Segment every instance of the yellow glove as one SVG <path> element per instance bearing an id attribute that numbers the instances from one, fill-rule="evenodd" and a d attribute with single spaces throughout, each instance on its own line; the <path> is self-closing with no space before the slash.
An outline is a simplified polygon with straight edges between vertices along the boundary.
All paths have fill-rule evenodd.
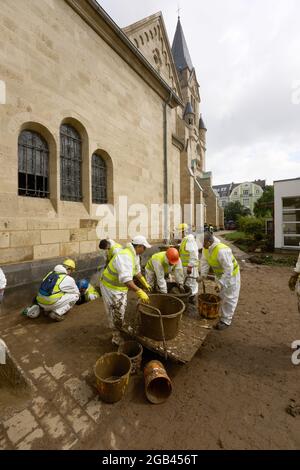
<path id="1" fill-rule="evenodd" d="M 138 289 L 136 292 L 137 295 L 141 301 L 145 303 L 149 303 L 150 301 L 149 297 L 142 289 Z"/>
<path id="2" fill-rule="evenodd" d="M 151 287 L 146 280 L 144 276 L 141 276 L 139 279 L 142 284 L 149 293 L 151 291 Z"/>

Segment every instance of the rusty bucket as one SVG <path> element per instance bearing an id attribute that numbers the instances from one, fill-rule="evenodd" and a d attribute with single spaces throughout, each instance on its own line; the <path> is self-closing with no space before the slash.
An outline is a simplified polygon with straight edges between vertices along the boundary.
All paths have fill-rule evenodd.
<path id="1" fill-rule="evenodd" d="M 149 294 L 150 304 L 138 303 L 138 310 L 140 314 L 140 334 L 147 337 L 158 341 L 174 339 L 178 332 L 182 314 L 185 309 L 185 305 L 183 301 L 171 295 L 165 294 Z"/>
<path id="2" fill-rule="evenodd" d="M 128 385 L 131 368 L 131 362 L 128 356 L 122 353 L 115 352 L 105 354 L 98 359 L 94 367 L 94 372 L 96 379 L 96 384 L 101 399 L 108 403 L 113 403 L 119 401 L 124 395 Z"/>
<path id="3" fill-rule="evenodd" d="M 131 362 L 131 374 L 135 374 L 136 373 L 140 370 L 141 366 L 142 356 L 143 352 L 143 348 L 141 344 L 136 341 L 127 341 L 122 344 L 119 347 L 118 351 L 128 356 Z"/>
<path id="4" fill-rule="evenodd" d="M 162 403 L 167 400 L 170 395 L 172 391 L 172 384 L 162 363 L 156 360 L 152 360 L 146 364 L 144 369 L 145 389 L 146 396 L 149 401 L 154 404 L 158 404 Z"/>
<path id="5" fill-rule="evenodd" d="M 205 285 L 203 281 L 203 293 L 198 295 L 198 308 L 200 316 L 201 316 L 208 319 L 213 319 L 218 317 L 219 315 L 219 311 L 221 300 L 221 299 L 218 295 L 214 294 L 206 293 Z"/>

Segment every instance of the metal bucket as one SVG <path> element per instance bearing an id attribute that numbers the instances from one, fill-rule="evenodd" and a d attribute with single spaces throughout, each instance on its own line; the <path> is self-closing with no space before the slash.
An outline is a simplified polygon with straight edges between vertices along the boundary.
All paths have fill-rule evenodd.
<path id="1" fill-rule="evenodd" d="M 211 319 L 217 318 L 219 314 L 219 310 L 221 301 L 221 299 L 218 295 L 206 293 L 205 289 L 205 285 L 203 281 L 203 290 L 204 292 L 198 296 L 198 307 L 199 313 L 202 317 L 206 318 Z"/>
<path id="2" fill-rule="evenodd" d="M 154 340 L 160 341 L 173 339 L 177 335 L 182 314 L 185 309 L 185 305 L 183 301 L 171 295 L 165 294 L 149 294 L 150 304 L 138 302 L 138 310 L 140 313 L 140 334 Z"/>
<path id="3" fill-rule="evenodd" d="M 178 288 L 176 282 L 167 282 L 167 289 L 169 294 L 172 295 L 181 300 L 186 304 L 184 305 L 188 305 L 189 299 L 192 293 L 191 288 L 186 285 L 184 285 L 185 293 L 181 293 Z"/>
<path id="4" fill-rule="evenodd" d="M 98 359 L 94 367 L 94 372 L 96 379 L 97 388 L 101 399 L 108 403 L 113 403 L 119 401 L 123 396 L 128 385 L 131 368 L 131 361 L 127 355 L 117 352 L 113 352 L 111 353 L 106 353 Z"/>
<path id="5" fill-rule="evenodd" d="M 172 391 L 172 384 L 163 365 L 160 361 L 153 360 L 146 364 L 144 369 L 145 387 L 145 391 L 147 398 L 151 403 L 158 404 L 162 403 L 168 399 Z"/>
<path id="6" fill-rule="evenodd" d="M 142 356 L 143 352 L 143 348 L 141 344 L 136 341 L 127 341 L 125 342 L 119 346 L 118 352 L 122 353 L 128 356 L 131 362 L 131 374 L 135 374 L 136 373 L 140 370 L 141 366 Z"/>

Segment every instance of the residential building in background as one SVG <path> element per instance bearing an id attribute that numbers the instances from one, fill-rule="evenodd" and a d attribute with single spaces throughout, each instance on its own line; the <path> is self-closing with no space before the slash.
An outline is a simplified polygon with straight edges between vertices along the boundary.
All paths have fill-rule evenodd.
<path id="1" fill-rule="evenodd" d="M 254 207 L 255 203 L 262 195 L 266 185 L 265 180 L 256 180 L 252 182 L 233 183 L 222 185 L 213 186 L 214 191 L 217 193 L 220 199 L 220 204 L 224 209 L 228 203 L 233 202 L 239 201 L 242 205 L 250 209 L 252 214 Z"/>

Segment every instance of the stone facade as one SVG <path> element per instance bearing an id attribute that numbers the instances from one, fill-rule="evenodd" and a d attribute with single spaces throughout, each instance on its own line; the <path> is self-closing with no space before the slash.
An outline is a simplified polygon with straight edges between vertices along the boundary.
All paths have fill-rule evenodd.
<path id="1" fill-rule="evenodd" d="M 172 115 L 172 108 L 181 102 L 175 92 L 170 96 L 170 89 L 151 68 L 130 49 L 125 36 L 119 41 L 105 16 L 90 1 L 34 0 L 17 1 L 13 3 L 6 1 L 1 5 L 1 20 L 0 41 L 3 46 L 0 51 L 0 79 L 6 83 L 7 103 L 0 106 L 0 188 L 0 230 L 1 234 L 0 263 L 5 264 L 95 252 L 98 246 L 97 226 L 99 219 L 97 215 L 98 205 L 91 202 L 91 155 L 96 152 L 106 161 L 108 176 L 108 203 L 117 203 L 119 195 L 128 196 L 128 204 L 139 203 L 149 207 L 151 203 L 162 204 L 164 200 L 163 141 L 163 103 L 168 100 L 167 113 L 167 154 L 169 162 L 169 202 L 180 203 L 179 172 L 180 151 L 172 143 L 172 135 L 175 131 L 175 119 Z M 46 141 L 49 147 L 49 170 L 50 198 L 18 196 L 18 136 L 23 129 L 37 131 Z M 60 197 L 60 142 L 59 131 L 61 123 L 69 123 L 77 130 L 82 140 L 82 202 L 62 201 Z M 148 227 L 141 227 L 141 232 L 148 232 Z"/>
<path id="2" fill-rule="evenodd" d="M 211 180 L 212 176 L 210 172 L 205 172 L 201 178 L 200 183 L 203 189 L 204 193 L 204 197 L 206 202 L 205 213 L 205 221 L 206 223 L 215 227 L 218 229 L 224 229 L 224 211 L 220 204 L 219 199 L 212 188 Z"/>
<path id="3" fill-rule="evenodd" d="M 127 197 L 127 206 L 141 203 L 149 209 L 152 204 L 191 204 L 189 214 L 184 217 L 192 225 L 204 225 L 204 204 L 203 191 L 197 180 L 205 169 L 205 130 L 199 126 L 200 98 L 195 70 L 186 70 L 178 75 L 161 12 L 121 31 L 95 0 L 18 0 L 12 3 L 7 0 L 1 4 L 0 21 L 2 26 L 0 30 L 0 80 L 5 83 L 6 102 L 0 106 L 0 264 L 23 263 L 70 256 L 79 258 L 89 253 L 97 253 L 99 238 L 105 235 L 100 204 L 92 203 L 92 157 L 95 153 L 105 162 L 107 174 L 107 202 L 114 205 L 116 212 L 116 232 L 109 235 L 124 242 L 130 237 L 124 227 L 137 217 L 132 213 L 127 222 L 127 209 L 119 205 L 119 197 Z M 49 153 L 49 197 L 28 197 L 20 194 L 18 148 L 18 139 L 22 131 L 37 132 L 46 143 Z M 61 125 L 68 125 L 75 129 L 81 139 L 81 186 L 82 200 L 70 201 L 61 199 Z M 140 225 L 140 232 L 150 237 L 151 219 Z M 161 226 L 151 241 L 161 240 L 165 235 Z M 188 101 L 193 104 L 193 115 L 186 113 Z"/>

